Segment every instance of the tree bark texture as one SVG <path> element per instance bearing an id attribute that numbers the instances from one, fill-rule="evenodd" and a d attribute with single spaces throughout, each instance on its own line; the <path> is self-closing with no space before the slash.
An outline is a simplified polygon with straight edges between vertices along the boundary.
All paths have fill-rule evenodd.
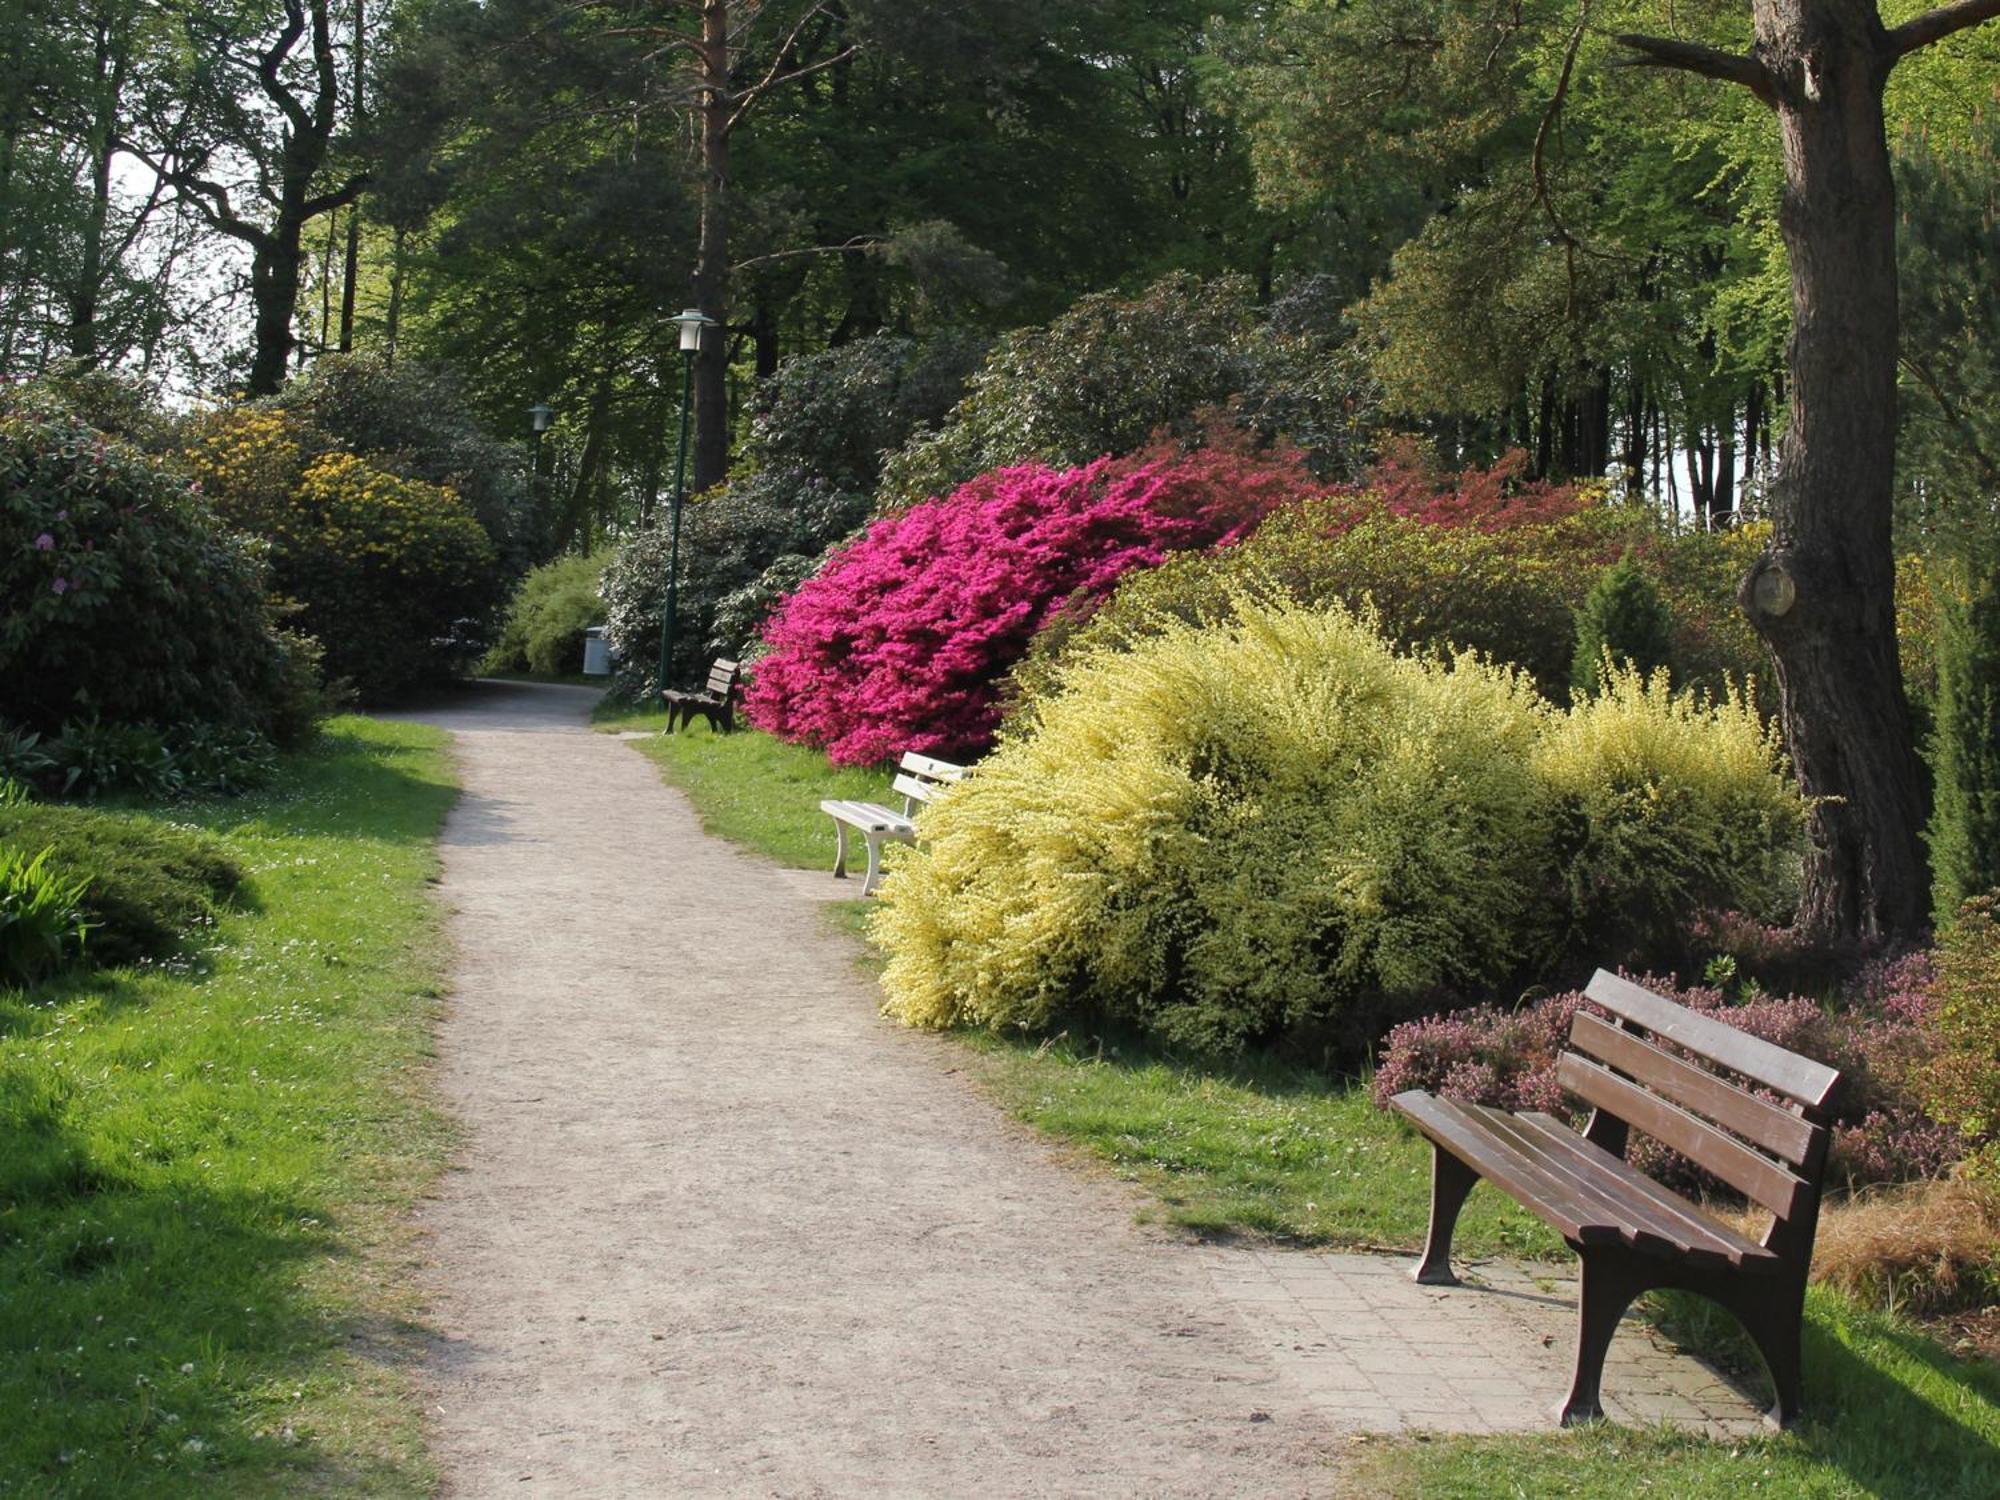
<path id="1" fill-rule="evenodd" d="M 701 492 L 721 482 L 727 473 L 729 433 L 726 380 L 728 362 L 730 137 L 732 102 L 729 91 L 731 56 L 727 0 L 703 0 L 700 58 L 701 210 L 697 264 L 694 278 L 696 307 L 721 326 L 706 328 L 693 370 L 694 397 L 693 492 Z"/>
<path id="2" fill-rule="evenodd" d="M 1880 942 L 1911 938 L 1923 928 L 1928 881 L 1918 832 L 1924 821 L 1922 783 L 1896 651 L 1891 510 L 1896 431 L 1897 289 L 1893 184 L 1883 118 L 1883 91 L 1893 59 L 1873 0 L 1755 0 L 1756 56 L 1765 71 L 1782 136 L 1787 183 L 1779 221 L 1790 259 L 1794 309 L 1789 362 L 1790 426 L 1783 439 L 1772 496 L 1774 538 L 1741 590 L 1742 602 L 1775 655 L 1782 719 L 1802 789 L 1813 801 L 1800 926 L 1811 939 Z M 1790 607 L 1776 611 L 1787 590 L 1757 584 L 1766 572 L 1792 584 Z"/>

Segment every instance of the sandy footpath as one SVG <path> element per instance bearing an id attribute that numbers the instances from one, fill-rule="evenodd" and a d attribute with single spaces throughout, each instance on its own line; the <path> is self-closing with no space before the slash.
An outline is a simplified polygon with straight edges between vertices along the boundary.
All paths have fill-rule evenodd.
<path id="1" fill-rule="evenodd" d="M 424 1209 L 433 1349 L 426 1394 L 448 1495 L 1287 1496 L 1327 1492 L 1337 1438 L 1233 1307 L 1218 1300 L 1200 1257 L 1134 1226 L 1132 1200 L 1116 1185 L 1065 1166 L 956 1077 L 951 1049 L 879 1020 L 871 987 L 795 881 L 703 834 L 684 800 L 632 746 L 586 730 L 587 690 L 489 685 L 422 719 L 453 729 L 466 793 L 445 829 L 443 893 L 458 954 L 453 995 L 439 1039 L 441 1092 L 468 1130 L 461 1158 Z"/>

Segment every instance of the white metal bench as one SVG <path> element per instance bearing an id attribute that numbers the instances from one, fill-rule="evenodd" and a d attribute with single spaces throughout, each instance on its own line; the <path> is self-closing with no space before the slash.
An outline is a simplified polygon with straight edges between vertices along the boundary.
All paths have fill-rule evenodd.
<path id="1" fill-rule="evenodd" d="M 889 841 L 915 843 L 915 809 L 964 776 L 966 767 L 908 752 L 902 758 L 892 788 L 903 797 L 902 812 L 878 803 L 827 798 L 820 802 L 820 809 L 834 820 L 837 843 L 835 878 L 846 877 L 850 830 L 860 833 L 866 847 L 867 866 L 862 895 L 871 896 L 880 878 L 882 846 Z"/>

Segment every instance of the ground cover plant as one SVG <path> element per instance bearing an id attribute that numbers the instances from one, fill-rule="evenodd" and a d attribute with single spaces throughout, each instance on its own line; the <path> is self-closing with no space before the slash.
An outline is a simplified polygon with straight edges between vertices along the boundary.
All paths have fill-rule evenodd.
<path id="1" fill-rule="evenodd" d="M 420 1093 L 442 955 L 425 887 L 437 867 L 431 843 L 454 794 L 436 730 L 338 719 L 315 749 L 289 760 L 271 787 L 245 799 L 174 809 L 174 820 L 198 822 L 245 872 L 248 897 L 170 964 L 59 977 L 0 997 L 0 1348 L 0 1489 L 12 1494 L 231 1495 L 424 1492 L 432 1481 L 407 1380 L 409 1298 L 399 1216 L 442 1159 L 443 1130 Z"/>
<path id="2" fill-rule="evenodd" d="M 874 764 L 912 750 L 964 761 L 985 747 L 1001 717 L 996 686 L 1049 617 L 1064 603 L 1104 594 L 1123 573 L 1157 564 L 1173 552 L 1228 544 L 1282 502 L 1303 495 L 1312 481 L 1294 459 L 1213 449 L 1161 450 L 1064 469 L 1030 465 L 992 471 L 939 498 L 876 521 L 789 597 L 766 628 L 767 646 L 745 700 L 750 721 L 782 738 L 821 747 L 836 764 Z"/>
<path id="3" fill-rule="evenodd" d="M 93 967 L 169 958 L 188 940 L 204 935 L 240 891 L 244 878 L 240 863 L 212 834 L 158 817 L 28 802 L 0 805 L 0 848 L 22 851 L 47 850 L 54 870 L 84 883 L 75 903 L 89 928 L 86 956 Z"/>

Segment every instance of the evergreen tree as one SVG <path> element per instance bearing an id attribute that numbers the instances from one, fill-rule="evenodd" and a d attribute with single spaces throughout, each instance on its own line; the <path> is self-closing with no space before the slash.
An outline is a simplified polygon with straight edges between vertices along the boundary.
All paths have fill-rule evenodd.
<path id="1" fill-rule="evenodd" d="M 1671 610 L 1629 551 L 1600 576 L 1578 612 L 1576 649 L 1571 672 L 1572 694 L 1579 699 L 1594 696 L 1599 689 L 1607 654 L 1615 666 L 1631 666 L 1646 674 L 1671 666 Z"/>
<path id="2" fill-rule="evenodd" d="M 2000 571 L 1989 558 L 1975 564 L 1962 562 L 1946 571 L 1938 592 L 1937 650 L 1939 683 L 1932 759 L 1936 797 L 1928 838 L 1933 876 L 1934 911 L 1940 923 L 1947 921 L 1965 899 L 2000 886 Z"/>

